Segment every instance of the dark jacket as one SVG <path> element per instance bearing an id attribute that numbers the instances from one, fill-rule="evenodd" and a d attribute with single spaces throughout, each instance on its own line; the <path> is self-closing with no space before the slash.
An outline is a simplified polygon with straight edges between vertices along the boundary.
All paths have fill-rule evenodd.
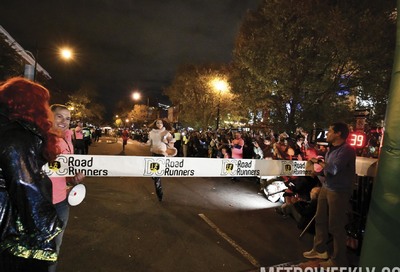
<path id="1" fill-rule="evenodd" d="M 7 250 L 15 256 L 51 261 L 55 261 L 57 257 L 53 238 L 61 231 L 62 221 L 58 218 L 51 200 L 51 180 L 41 171 L 45 161 L 42 156 L 43 140 L 38 130 L 33 124 L 23 121 L 11 121 L 0 112 L 0 251 Z"/>

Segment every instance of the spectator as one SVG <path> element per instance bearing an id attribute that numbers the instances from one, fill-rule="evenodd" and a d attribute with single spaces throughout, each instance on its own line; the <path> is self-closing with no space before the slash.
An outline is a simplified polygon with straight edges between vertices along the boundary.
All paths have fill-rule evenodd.
<path id="1" fill-rule="evenodd" d="M 266 137 L 264 140 L 264 144 L 263 153 L 264 159 L 272 159 L 274 158 L 273 145 L 270 137 Z"/>
<path id="2" fill-rule="evenodd" d="M 293 148 L 290 147 L 288 141 L 288 136 L 286 133 L 282 133 L 279 137 L 279 138 L 278 142 L 275 143 L 273 147 L 274 147 L 274 158 L 280 160 L 292 160 L 293 155 L 294 157 L 294 152 Z"/>
<path id="3" fill-rule="evenodd" d="M 320 191 L 320 187 L 315 187 L 310 191 L 309 200 L 300 199 L 297 201 L 291 203 L 285 204 L 275 209 L 277 213 L 285 217 L 290 216 L 294 218 L 297 223 L 298 229 L 304 229 L 314 216 L 316 212 L 317 206 L 318 196 Z"/>
<path id="4" fill-rule="evenodd" d="M 232 143 L 231 150 L 232 158 L 237 159 L 242 159 L 243 157 L 243 151 L 244 141 L 241 136 L 241 134 L 240 132 L 236 132 L 235 134 L 235 138 L 232 140 L 231 145 Z"/>
<path id="5" fill-rule="evenodd" d="M 296 139 L 296 142 L 294 152 L 294 157 L 298 160 L 304 160 L 306 156 L 306 152 L 305 139 L 303 135 L 298 135 Z"/>
<path id="6" fill-rule="evenodd" d="M 178 129 L 174 130 L 173 135 L 173 136 L 175 140 L 174 146 L 177 150 L 177 154 L 178 156 L 182 156 L 182 152 L 181 148 L 182 144 L 182 137 L 181 133 Z"/>
<path id="7" fill-rule="evenodd" d="M 222 147 L 221 151 L 217 156 L 217 158 L 223 158 L 227 159 L 232 157 L 231 156 L 229 150 L 230 152 L 230 149 L 226 147 Z"/>
<path id="8" fill-rule="evenodd" d="M 182 153 L 183 157 L 187 157 L 188 155 L 188 148 L 189 136 L 187 132 L 185 131 L 184 130 L 181 134 L 182 138 Z"/>
<path id="9" fill-rule="evenodd" d="M 72 178 L 60 177 L 51 177 L 52 187 L 52 200 L 57 212 L 58 216 L 63 222 L 63 227 L 62 232 L 57 235 L 55 239 L 57 252 L 59 254 L 64 232 L 66 228 L 69 216 L 69 205 L 67 199 L 67 183 L 77 184 L 83 180 L 84 174 L 79 173 Z M 54 116 L 53 126 L 53 130 L 58 137 L 57 142 L 58 152 L 61 154 L 73 154 L 74 151 L 72 143 L 72 132 L 69 128 L 71 117 L 70 112 L 66 106 L 58 104 L 51 105 L 51 110 Z M 53 272 L 56 271 L 57 262 L 53 262 L 49 267 L 49 272 Z"/>
<path id="10" fill-rule="evenodd" d="M 84 153 L 82 154 L 88 154 L 89 152 L 89 146 L 91 145 L 92 139 L 92 133 L 90 128 L 86 126 L 82 129 L 83 136 L 84 148 Z"/>
<path id="11" fill-rule="evenodd" d="M 345 226 L 347 222 L 347 217 L 346 212 L 349 207 L 349 202 L 353 187 L 353 183 L 355 178 L 355 167 L 356 155 L 355 151 L 346 141 L 349 134 L 349 127 L 344 123 L 334 123 L 329 128 L 327 135 L 327 141 L 330 145 L 329 150 L 326 154 L 325 161 L 314 158 L 310 160 L 311 163 L 318 164 L 323 168 L 325 179 L 319 195 L 315 223 L 315 234 L 313 247 L 310 251 L 302 253 L 305 258 L 310 258 L 329 259 L 320 263 L 321 268 L 334 267 L 347 267 L 348 263 L 346 255 L 346 233 Z M 333 253 L 329 256 L 327 250 L 327 245 L 329 233 L 333 236 Z"/>
<path id="12" fill-rule="evenodd" d="M 42 168 L 45 163 L 54 161 L 58 152 L 56 147 L 57 137 L 50 130 L 52 126 L 50 121 L 52 116 L 48 103 L 50 98 L 49 91 L 39 84 L 18 77 L 9 79 L 0 86 L 0 223 L 0 271 L 4 272 L 13 271 L 24 271 L 47 272 L 49 263 L 58 260 L 54 238 L 61 230 L 63 223 L 58 217 L 56 210 L 52 203 L 51 180 L 42 172 Z"/>
<path id="13" fill-rule="evenodd" d="M 222 148 L 230 149 L 229 150 L 230 152 L 231 148 L 231 145 L 230 136 L 227 134 L 222 134 L 221 136 L 220 134 L 220 139 L 218 147 L 219 153 L 221 153 Z"/>
<path id="14" fill-rule="evenodd" d="M 100 127 L 96 127 L 98 128 L 95 128 L 94 135 L 94 141 L 97 142 L 98 142 L 102 134 L 102 129 Z"/>
<path id="15" fill-rule="evenodd" d="M 216 158 L 218 153 L 218 148 L 219 144 L 218 137 L 216 133 L 212 133 L 214 134 L 211 134 L 211 138 L 208 146 L 209 148 L 208 157 L 212 158 Z"/>
<path id="16" fill-rule="evenodd" d="M 85 154 L 85 145 L 83 137 L 84 137 L 83 130 L 83 122 L 78 120 L 77 125 L 73 131 L 73 140 L 74 150 L 75 154 Z"/>
<path id="17" fill-rule="evenodd" d="M 256 159 L 264 159 L 264 156 L 263 151 L 260 146 L 260 145 L 257 140 L 253 140 L 252 145 L 253 143 L 253 154 L 254 154 L 253 158 Z"/>
<path id="18" fill-rule="evenodd" d="M 244 140 L 243 153 L 242 158 L 246 159 L 250 159 L 254 158 L 255 154 L 254 153 L 254 140 L 250 135 L 246 134 L 245 133 L 244 138 L 243 136 Z"/>

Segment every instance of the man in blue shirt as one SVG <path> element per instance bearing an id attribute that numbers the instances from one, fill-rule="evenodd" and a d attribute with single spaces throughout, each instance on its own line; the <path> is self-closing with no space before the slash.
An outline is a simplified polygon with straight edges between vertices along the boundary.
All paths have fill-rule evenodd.
<path id="1" fill-rule="evenodd" d="M 313 249 L 303 253 L 303 257 L 311 259 L 328 259 L 319 265 L 324 268 L 329 267 L 347 267 L 348 263 L 346 255 L 346 232 L 345 227 L 348 218 L 346 213 L 349 207 L 349 202 L 353 188 L 353 183 L 355 179 L 355 167 L 356 155 L 355 151 L 346 141 L 349 134 L 349 130 L 347 124 L 338 122 L 330 125 L 327 135 L 327 141 L 330 145 L 324 161 L 312 157 L 311 162 L 320 164 L 323 168 L 325 178 L 319 195 L 315 221 L 315 233 Z M 328 234 L 331 233 L 333 240 L 333 253 L 329 256 L 327 250 Z"/>

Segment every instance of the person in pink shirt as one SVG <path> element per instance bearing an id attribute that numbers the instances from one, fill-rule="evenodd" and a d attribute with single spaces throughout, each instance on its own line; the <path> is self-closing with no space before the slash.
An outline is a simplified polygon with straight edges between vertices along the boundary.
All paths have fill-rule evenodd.
<path id="1" fill-rule="evenodd" d="M 76 155 L 77 154 L 85 154 L 85 145 L 83 137 L 84 137 L 83 132 L 83 123 L 82 121 L 78 121 L 76 128 L 74 129 L 72 133 L 73 137 L 73 142 Z"/>
<path id="2" fill-rule="evenodd" d="M 232 140 L 231 145 L 231 150 L 232 158 L 237 159 L 242 159 L 243 157 L 243 151 L 244 141 L 241 137 L 241 133 L 240 132 L 236 132 L 235 135 L 235 139 Z"/>
<path id="3" fill-rule="evenodd" d="M 58 217 L 63 221 L 63 229 L 61 233 L 56 236 L 55 240 L 56 244 L 57 254 L 59 253 L 62 241 L 62 238 L 68 221 L 69 213 L 69 205 L 67 199 L 67 182 L 75 184 L 79 183 L 84 179 L 84 175 L 81 172 L 71 178 L 63 177 L 50 177 L 52 184 L 52 200 L 57 212 Z M 69 128 L 71 117 L 70 112 L 66 106 L 59 104 L 55 104 L 50 107 L 54 116 L 53 125 L 53 133 L 57 135 L 57 146 L 59 154 L 74 154 L 74 149 L 72 141 L 73 132 Z M 49 272 L 56 271 L 56 267 L 57 263 L 55 262 L 49 266 Z"/>

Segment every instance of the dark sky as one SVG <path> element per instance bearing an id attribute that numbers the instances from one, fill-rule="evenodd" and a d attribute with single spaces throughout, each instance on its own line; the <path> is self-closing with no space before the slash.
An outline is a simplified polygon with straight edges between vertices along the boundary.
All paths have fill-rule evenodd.
<path id="1" fill-rule="evenodd" d="M 236 35 L 246 11 L 257 7 L 261 0 L 42 0 L 38 1 L 2 0 L 0 4 L 0 23 L 24 49 L 34 51 L 37 46 L 39 51 L 38 61 L 51 75 L 55 84 L 68 92 L 74 91 L 84 84 L 88 84 L 97 90 L 102 103 L 106 106 L 108 114 L 112 114 L 114 107 L 119 101 L 129 99 L 133 90 L 137 89 L 152 98 L 159 98 L 163 88 L 169 85 L 179 65 L 184 63 L 197 64 L 212 62 L 229 63 Z M 78 55 L 73 63 L 62 63 L 55 54 L 56 48 L 63 45 L 72 46 Z"/>

